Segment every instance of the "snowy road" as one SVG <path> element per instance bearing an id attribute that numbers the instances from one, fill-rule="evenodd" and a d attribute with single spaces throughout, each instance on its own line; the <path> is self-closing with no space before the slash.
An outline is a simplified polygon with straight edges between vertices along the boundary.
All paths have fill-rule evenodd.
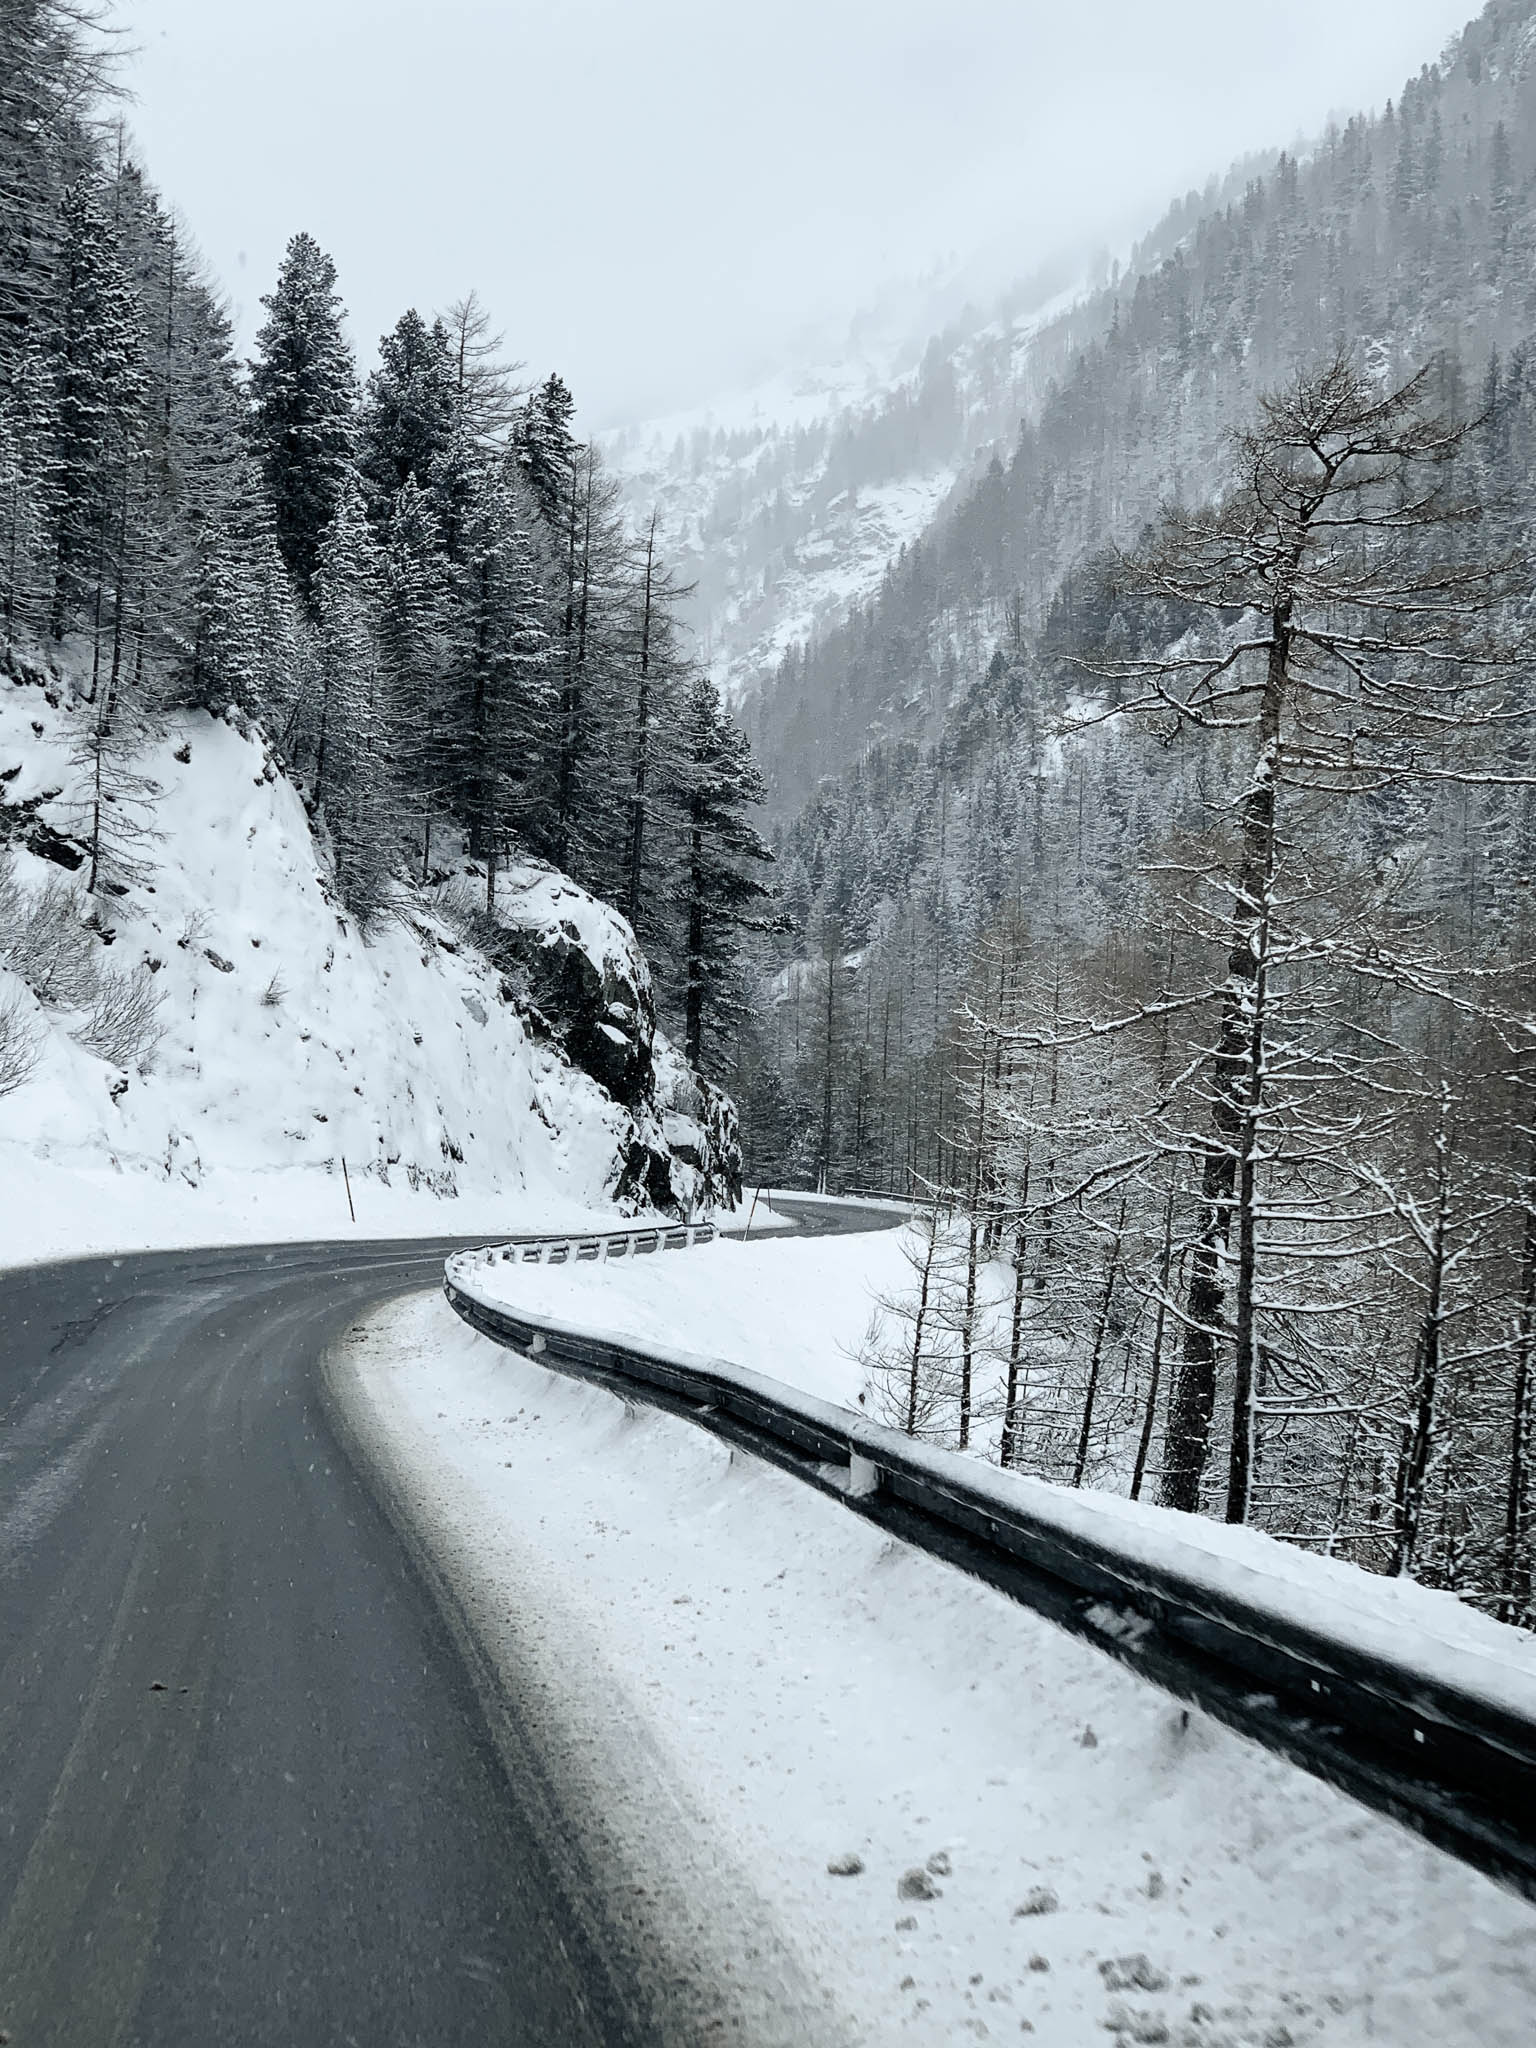
<path id="1" fill-rule="evenodd" d="M 451 1634 L 393 1532 L 339 1451 L 321 1404 L 315 1367 L 328 1342 L 368 1308 L 439 1281 L 448 1240 L 135 1255 L 0 1272 L 0 2030 L 18 2047 L 210 2048 L 210 2044 L 629 2043 L 639 2040 L 598 1897 L 573 1895 L 548 1848 L 559 1788 L 508 1782 Z M 889 1221 L 852 1208 L 802 1213 L 804 1230 L 857 1229 Z"/>

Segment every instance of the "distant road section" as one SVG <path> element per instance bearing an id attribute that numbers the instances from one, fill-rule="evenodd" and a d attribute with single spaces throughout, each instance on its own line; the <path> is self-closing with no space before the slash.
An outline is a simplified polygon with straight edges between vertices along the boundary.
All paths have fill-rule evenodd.
<path id="1" fill-rule="evenodd" d="M 625 1942 L 610 1940 L 600 1879 L 579 1893 L 549 1837 L 558 1827 L 558 1788 L 508 1775 L 450 1630 L 387 1520 L 338 1448 L 320 1401 L 317 1361 L 350 1322 L 396 1295 L 441 1285 L 442 1259 L 464 1239 L 139 1254 L 0 1271 L 0 2028 L 17 2048 L 440 2048 L 685 2043 L 624 1980 Z M 855 1206 L 793 1204 L 797 1230 L 847 1230 L 890 1221 Z"/>

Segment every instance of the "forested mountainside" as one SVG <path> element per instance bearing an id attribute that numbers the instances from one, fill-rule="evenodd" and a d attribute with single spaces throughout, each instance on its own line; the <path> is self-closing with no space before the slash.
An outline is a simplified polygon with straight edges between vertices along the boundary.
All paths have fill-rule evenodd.
<path id="1" fill-rule="evenodd" d="M 780 845 L 791 931 L 766 959 L 761 1023 L 742 1037 L 737 1085 L 756 1169 L 918 1191 L 929 1217 L 897 1325 L 868 1362 L 896 1424 L 1071 1483 L 1115 1487 L 1259 1525 L 1382 1570 L 1409 1571 L 1526 1619 L 1533 1613 L 1529 1454 L 1536 1280 L 1530 887 L 1536 874 L 1536 762 L 1530 747 L 1536 434 L 1536 5 L 1498 0 L 1377 119 L 1357 118 L 1219 207 L 1179 215 L 1177 245 L 1042 334 L 1058 365 L 1009 445 L 846 623 L 792 654 L 747 710 L 783 805 Z"/>
<path id="2" fill-rule="evenodd" d="M 901 738 L 928 743 L 972 690 L 986 703 L 985 672 L 996 651 L 1011 659 L 1070 613 L 1080 565 L 1106 542 L 1130 543 L 1167 497 L 1198 499 L 1219 481 L 1227 432 L 1250 415 L 1256 397 L 1302 362 L 1344 343 L 1361 346 L 1383 370 L 1414 365 L 1442 346 L 1453 353 L 1475 409 L 1495 350 L 1516 405 L 1533 308 L 1536 46 L 1525 0 L 1495 0 L 1437 64 L 1426 66 L 1379 118 L 1355 117 L 1300 158 L 1287 154 L 1263 174 L 1231 176 L 1209 202 L 1192 194 L 1173 208 L 1121 277 L 1005 348 L 1016 359 L 998 389 L 1011 414 L 967 491 L 890 565 L 878 595 L 787 656 L 747 694 L 745 717 L 778 814 L 791 815 L 825 777 L 855 763 L 869 746 Z"/>
<path id="3" fill-rule="evenodd" d="M 754 871 L 768 856 L 749 819 L 759 785 L 742 734 L 679 643 L 676 586 L 650 532 L 630 529 L 557 374 L 528 394 L 515 387 L 473 295 L 437 319 L 404 311 L 364 381 L 352 357 L 334 264 L 305 232 L 292 237 L 249 366 L 237 364 L 217 290 L 127 147 L 93 17 L 63 0 L 0 0 L 0 621 L 9 683 L 43 699 L 26 719 L 7 692 L 0 835 L 7 861 L 0 932 L 8 1123 L 20 1129 L 39 1046 L 114 1040 L 125 1063 L 152 1067 L 160 1027 L 103 1036 L 73 1013 L 104 999 L 184 1031 L 196 993 L 168 973 L 149 898 L 184 821 L 170 817 L 164 741 L 204 713 L 257 747 L 256 780 L 275 775 L 301 793 L 314 859 L 290 852 L 266 877 L 316 870 L 341 925 L 372 937 L 413 921 L 429 955 L 451 936 L 478 952 L 525 1036 L 556 1045 L 644 1126 L 616 1144 L 609 1191 L 674 1200 L 668 1169 L 631 1156 L 687 1105 L 655 1087 L 653 979 L 623 924 L 639 935 L 654 970 L 655 1002 L 699 1070 L 732 1018 L 740 930 L 764 890 Z M 191 779 L 235 773 L 216 799 L 243 813 L 248 763 L 236 748 L 193 745 Z M 701 1079 L 687 1084 L 694 1155 L 702 1123 L 727 1139 L 732 1119 Z M 271 987 L 283 984 L 282 908 L 261 909 Z M 79 970 L 56 976 L 48 962 L 61 946 Z M 411 1169 L 443 1177 L 448 1151 Z M 358 985 L 358 1001 L 381 999 L 377 975 Z M 729 1143 L 717 1181 L 735 1176 Z M 501 1085 L 491 1058 L 478 1085 Z"/>
<path id="4" fill-rule="evenodd" d="M 1011 428 L 1026 397 L 1034 363 L 1021 344 L 1050 302 L 1079 281 L 1064 261 L 1033 275 L 984 312 L 964 303 L 940 324 L 927 324 L 946 296 L 937 279 L 912 307 L 885 306 L 855 324 L 840 355 L 685 415 L 624 429 L 604 441 L 622 491 L 637 518 L 658 512 L 679 576 L 691 589 L 684 616 L 696 635 L 701 656 L 728 701 L 787 650 L 877 591 L 888 561 L 929 525 L 977 443 Z"/>

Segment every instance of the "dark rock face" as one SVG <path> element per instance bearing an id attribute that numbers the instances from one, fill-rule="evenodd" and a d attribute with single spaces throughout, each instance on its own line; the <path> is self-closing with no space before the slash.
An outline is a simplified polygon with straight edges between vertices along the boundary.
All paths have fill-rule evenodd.
<path id="1" fill-rule="evenodd" d="M 652 1086 L 655 1009 L 648 966 L 626 922 L 554 870 L 529 867 L 507 888 L 502 899 L 496 943 L 499 963 L 515 969 L 528 1002 L 540 1012 L 571 1062 L 598 1082 L 618 1103 L 632 1111 L 641 1108 Z"/>
<path id="2" fill-rule="evenodd" d="M 529 864 L 506 875 L 495 925 L 476 929 L 476 939 L 505 975 L 504 988 L 538 1036 L 551 1040 L 628 1114 L 628 1133 L 620 1143 L 614 1199 L 676 1215 L 736 1205 L 741 1196 L 741 1160 L 736 1106 L 723 1091 L 693 1073 L 658 1028 L 649 967 L 627 922 L 555 870 Z"/>
<path id="3" fill-rule="evenodd" d="M 595 959 L 574 927 L 564 923 L 552 930 L 507 929 L 509 954 L 524 971 L 529 998 L 548 1021 L 568 1057 L 627 1109 L 640 1107 L 653 1078 L 652 1047 L 655 1029 L 654 1004 L 648 982 L 625 974 L 622 963 L 609 956 Z"/>

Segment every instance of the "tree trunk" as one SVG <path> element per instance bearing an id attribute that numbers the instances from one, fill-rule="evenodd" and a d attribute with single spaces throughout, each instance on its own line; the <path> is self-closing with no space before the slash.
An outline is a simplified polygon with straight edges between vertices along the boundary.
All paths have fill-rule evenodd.
<path id="1" fill-rule="evenodd" d="M 1121 1249 L 1127 1202 L 1122 1198 L 1118 1225 L 1112 1244 L 1106 1272 L 1105 1287 L 1096 1324 L 1089 1376 L 1071 1484 L 1080 1489 L 1085 1474 L 1104 1345 Z"/>
<path id="2" fill-rule="evenodd" d="M 653 511 L 647 542 L 637 706 L 636 731 L 632 781 L 626 915 L 632 927 L 638 929 L 642 888 L 650 711 L 650 677 L 654 551 L 657 514 Z"/>
<path id="3" fill-rule="evenodd" d="M 929 1221 L 928 1241 L 921 1276 L 919 1296 L 914 1322 L 913 1344 L 909 1369 L 908 1400 L 905 1433 L 910 1437 L 916 1437 L 921 1388 L 922 1340 L 927 1317 L 932 1271 L 937 1252 L 938 1230 L 937 1197 Z"/>
<path id="4" fill-rule="evenodd" d="M 1436 1405 L 1442 1353 L 1449 1205 L 1449 1141 L 1444 1113 L 1435 1136 L 1437 1186 L 1435 1219 L 1429 1248 L 1430 1264 L 1426 1303 L 1418 1340 L 1412 1411 L 1406 1423 L 1397 1486 L 1397 1531 L 1387 1575 L 1396 1576 L 1412 1572 L 1423 1516 L 1425 1482 L 1434 1434 Z"/>
<path id="5" fill-rule="evenodd" d="M 1255 1206 L 1257 1155 L 1263 1092 L 1270 923 L 1272 907 L 1273 847 L 1273 810 L 1271 805 L 1269 850 L 1255 952 L 1255 973 L 1252 985 L 1246 1096 L 1243 1111 L 1237 1182 L 1238 1260 L 1236 1309 L 1234 1394 L 1226 1520 L 1231 1525 L 1248 1521 L 1256 1450 L 1257 1327 L 1255 1309 L 1257 1250 Z"/>
<path id="6" fill-rule="evenodd" d="M 1530 1569 L 1525 1538 L 1529 1494 L 1528 1451 L 1533 1343 L 1536 1339 L 1536 1151 L 1535 1147 L 1527 1177 L 1524 1208 L 1520 1305 L 1516 1329 L 1514 1378 L 1509 1461 L 1507 1477 L 1499 1618 L 1508 1622 L 1523 1623 L 1530 1609 Z"/>
<path id="7" fill-rule="evenodd" d="M 1165 1200 L 1164 1239 L 1160 1268 L 1159 1294 L 1155 1318 L 1146 1409 L 1131 1482 L 1130 1499 L 1139 1500 L 1144 1480 L 1155 1423 L 1156 1405 L 1160 1387 L 1172 1260 L 1172 1230 L 1174 1206 L 1174 1176 L 1171 1171 Z"/>
<path id="8" fill-rule="evenodd" d="M 1184 1340 L 1172 1392 L 1161 1496 L 1164 1505 L 1188 1512 L 1198 1511 L 1216 1398 L 1217 1361 L 1225 1292 L 1219 1269 L 1229 1242 L 1239 1154 L 1248 1092 L 1244 1082 L 1253 1056 L 1252 1003 L 1258 968 L 1253 932 L 1268 899 L 1273 860 L 1277 755 L 1290 652 L 1290 600 L 1287 596 L 1273 608 L 1267 672 L 1259 725 L 1260 753 L 1243 808 L 1243 853 L 1219 1039 L 1213 1058 L 1212 1132 L 1203 1149 L 1200 1222 L 1191 1252 Z"/>

